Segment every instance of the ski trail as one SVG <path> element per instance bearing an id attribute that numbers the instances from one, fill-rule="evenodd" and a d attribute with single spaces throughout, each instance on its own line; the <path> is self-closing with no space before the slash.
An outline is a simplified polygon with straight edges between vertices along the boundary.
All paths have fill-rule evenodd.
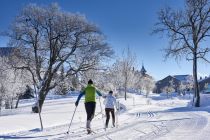
<path id="1" fill-rule="evenodd" d="M 186 139 L 186 138 L 190 140 L 203 140 L 203 136 L 204 136 L 208 137 L 207 139 L 209 139 L 209 137 L 208 136 L 210 131 L 209 129 L 210 127 L 206 124 L 208 124 L 209 120 L 208 118 L 202 115 L 194 113 L 187 113 L 188 116 L 193 117 L 189 120 L 182 121 L 178 124 L 180 125 L 176 125 L 175 129 L 169 133 L 164 136 L 159 138 L 159 140 L 162 140 L 167 138 L 168 137 L 172 138 L 173 139 L 181 140 L 182 139 Z M 201 135 L 202 137 L 202 138 L 200 137 Z"/>
<path id="2" fill-rule="evenodd" d="M 164 119 L 164 117 L 161 118 L 163 119 L 154 120 L 142 121 L 138 121 L 122 126 L 121 127 L 117 129 L 113 129 L 107 132 L 107 135 L 112 139 L 116 139 L 120 137 L 121 136 L 123 140 L 130 139 L 139 139 L 143 140 L 150 139 L 148 140 L 159 139 L 166 139 L 170 136 L 174 134 L 174 139 L 181 139 L 186 138 L 191 140 L 195 136 L 189 137 L 189 134 L 193 134 L 197 132 L 198 130 L 202 130 L 205 129 L 206 121 L 207 121 L 206 117 L 199 115 L 189 112 L 191 113 L 180 113 L 181 117 L 180 118 Z M 95 139 L 102 139 L 102 137 L 106 134 L 102 133 L 101 133 L 87 137 L 83 138 L 88 140 Z M 163 115 L 167 116 L 169 114 L 170 117 L 172 117 L 174 113 L 168 113 Z M 207 128 L 205 133 L 209 132 Z M 179 133 L 177 137 L 177 129 Z M 182 131 L 185 130 L 187 131 Z"/>
<path id="3" fill-rule="evenodd" d="M 182 140 L 200 140 L 200 138 L 204 138 L 207 140 L 210 133 L 209 114 L 201 111 L 200 112 L 186 111 L 181 112 L 171 111 L 164 110 L 160 111 L 159 108 L 153 108 L 153 105 L 145 109 L 137 108 L 128 110 L 124 109 L 120 114 L 118 122 L 119 124 L 118 128 L 109 128 L 105 131 L 102 125 L 102 121 L 100 116 L 102 112 L 100 112 L 95 117 L 92 123 L 92 130 L 97 133 L 88 135 L 85 127 L 85 121 L 73 123 L 68 136 L 66 133 L 68 128 L 68 124 L 59 125 L 54 127 L 50 127 L 46 128 L 42 131 L 36 129 L 14 133 L 7 134 L 7 137 L 2 138 L 9 139 L 29 139 L 38 140 L 42 139 L 61 140 L 94 140 L 92 139 L 101 140 L 116 140 L 120 138 L 122 140 L 126 140 L 130 139 L 135 140 L 164 140 L 169 138 L 173 139 Z"/>

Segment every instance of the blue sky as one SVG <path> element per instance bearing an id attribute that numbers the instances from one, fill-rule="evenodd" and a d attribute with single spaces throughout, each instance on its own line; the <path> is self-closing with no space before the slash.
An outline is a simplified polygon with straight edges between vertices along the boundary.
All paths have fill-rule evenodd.
<path id="1" fill-rule="evenodd" d="M 98 25 L 103 32 L 106 36 L 108 42 L 114 49 L 117 55 L 121 55 L 123 49 L 129 46 L 134 53 L 136 54 L 137 58 L 137 64 L 136 68 L 140 69 L 143 62 L 148 74 L 152 75 L 157 81 L 169 75 L 188 74 L 192 74 L 192 62 L 188 62 L 184 59 L 178 63 L 172 58 L 165 61 L 163 57 L 164 53 L 160 50 L 168 46 L 168 42 L 167 38 L 162 38 L 158 35 L 151 36 L 150 34 L 154 25 L 157 20 L 157 13 L 160 8 L 167 5 L 174 8 L 178 8 L 183 7 L 184 0 L 56 0 L 0 0 L 0 31 L 3 31 L 7 29 L 14 18 L 18 13 L 23 6 L 29 3 L 36 3 L 39 5 L 47 5 L 53 2 L 57 2 L 60 6 L 63 11 L 75 12 L 80 13 L 86 16 L 88 20 Z M 199 66 L 198 71 L 199 75 L 210 75 L 210 65 L 200 60 L 198 66 Z M 3 37 L 0 37 L 0 46 L 6 46 L 7 42 L 7 39 Z"/>

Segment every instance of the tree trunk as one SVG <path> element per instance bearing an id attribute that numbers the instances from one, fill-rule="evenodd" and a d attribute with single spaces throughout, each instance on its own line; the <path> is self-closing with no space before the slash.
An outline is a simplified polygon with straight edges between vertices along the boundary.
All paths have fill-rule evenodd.
<path id="1" fill-rule="evenodd" d="M 42 111 L 42 107 L 46 97 L 50 89 L 49 88 L 53 75 L 51 74 L 49 78 L 43 83 L 42 84 L 40 87 L 41 88 L 36 91 L 34 92 L 36 92 L 37 100 L 34 106 L 32 106 L 32 111 L 35 113 L 39 113 Z M 36 89 L 35 86 L 34 89 Z M 39 109 L 38 107 L 39 104 Z M 40 109 L 40 112 L 39 111 Z"/>
<path id="2" fill-rule="evenodd" d="M 125 100 L 127 100 L 127 79 L 126 77 L 125 88 Z"/>
<path id="3" fill-rule="evenodd" d="M 194 52 L 193 65 L 193 71 L 194 85 L 194 91 L 195 103 L 195 107 L 200 107 L 200 97 L 198 84 L 197 75 L 197 57 L 195 53 Z"/>
<path id="4" fill-rule="evenodd" d="M 5 109 L 10 109 L 10 103 L 8 99 L 6 99 L 5 104 Z"/>
<path id="5" fill-rule="evenodd" d="M 2 98 L 0 96 L 0 115 L 1 117 L 1 112 L 2 102 Z"/>
<path id="6" fill-rule="evenodd" d="M 128 77 L 126 72 L 125 81 L 125 101 L 127 98 L 127 85 Z"/>
<path id="7" fill-rule="evenodd" d="M 34 106 L 32 106 L 32 111 L 35 113 L 39 113 L 40 124 L 41 126 L 41 130 L 43 130 L 43 125 L 41 115 L 41 109 L 44 102 L 44 100 L 45 98 L 47 94 L 48 93 L 44 94 L 44 90 L 39 91 L 39 89 L 37 92 L 35 85 L 34 88 L 37 100 Z"/>
<path id="8" fill-rule="evenodd" d="M 42 107 L 46 96 L 47 94 L 43 92 L 40 92 L 39 95 L 39 99 L 38 100 L 32 108 L 32 111 L 35 113 L 39 113 L 39 109 L 40 109 L 40 113 L 42 111 Z M 38 107 L 39 104 L 39 108 Z M 38 104 L 38 102 L 39 102 L 39 103 Z"/>
<path id="9" fill-rule="evenodd" d="M 10 106 L 12 107 L 9 108 L 13 109 L 13 101 L 14 99 L 13 96 L 10 102 Z"/>
<path id="10" fill-rule="evenodd" d="M 127 98 L 127 86 L 125 86 L 125 101 Z"/>
<path id="11" fill-rule="evenodd" d="M 18 108 L 18 106 L 20 99 L 20 95 L 19 95 L 17 100 L 16 103 L 15 109 L 16 108 Z"/>

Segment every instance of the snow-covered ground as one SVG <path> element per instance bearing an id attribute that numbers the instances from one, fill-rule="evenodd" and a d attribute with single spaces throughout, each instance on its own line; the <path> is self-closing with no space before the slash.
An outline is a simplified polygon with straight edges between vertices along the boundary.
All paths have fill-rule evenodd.
<path id="1" fill-rule="evenodd" d="M 2 110 L 0 118 L 0 139 L 57 139 L 70 139 L 74 140 L 81 139 L 90 139 L 105 140 L 103 139 L 122 140 L 134 139 L 147 140 L 157 139 L 164 140 L 206 140 L 210 139 L 210 95 L 206 95 L 201 97 L 202 107 L 198 108 L 191 107 L 190 98 L 188 95 L 180 97 L 174 97 L 167 100 L 166 96 L 153 94 L 147 99 L 142 95 L 136 95 L 132 94 L 126 101 L 122 98 L 118 99 L 122 108 L 117 115 L 118 126 L 114 128 L 109 127 L 106 131 L 103 128 L 105 119 L 104 114 L 104 110 L 101 113 L 100 102 L 102 103 L 103 99 L 97 99 L 97 106 L 95 116 L 92 123 L 92 128 L 95 133 L 88 135 L 85 129 L 86 114 L 84 107 L 83 100 L 81 100 L 74 117 L 73 122 L 70 128 L 69 134 L 66 134 L 72 116 L 75 108 L 74 104 L 76 97 L 71 97 L 51 99 L 46 100 L 43 107 L 42 115 L 44 130 L 40 131 L 40 126 L 38 114 L 31 113 L 31 106 L 34 102 L 32 100 L 21 102 L 19 108 L 14 110 Z M 103 104 L 102 107 L 104 109 Z"/>

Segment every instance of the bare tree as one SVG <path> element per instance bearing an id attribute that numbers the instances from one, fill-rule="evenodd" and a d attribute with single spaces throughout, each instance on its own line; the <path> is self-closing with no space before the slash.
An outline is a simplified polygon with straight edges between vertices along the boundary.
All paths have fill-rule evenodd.
<path id="1" fill-rule="evenodd" d="M 34 92 L 32 88 L 28 85 L 29 83 L 33 84 L 30 82 L 25 83 L 23 84 L 22 82 L 22 86 L 25 85 L 26 85 L 26 87 L 22 89 L 26 91 L 19 92 L 17 95 L 17 98 L 15 108 L 18 108 L 19 102 L 21 99 L 25 99 L 34 98 Z"/>
<path id="2" fill-rule="evenodd" d="M 136 83 L 135 81 L 135 86 L 138 90 L 138 93 L 139 91 L 141 95 L 144 88 L 144 80 L 142 74 L 139 72 L 138 71 L 135 75 Z"/>
<path id="3" fill-rule="evenodd" d="M 1 114 L 1 110 L 4 98 L 6 93 L 6 89 L 3 83 L 0 81 L 0 116 Z"/>
<path id="4" fill-rule="evenodd" d="M 123 88 L 123 82 L 122 67 L 122 63 L 120 59 L 117 59 L 115 63 L 110 67 L 109 72 L 108 78 L 110 82 L 111 83 L 112 83 L 114 89 L 113 90 L 117 91 L 118 89 L 120 93 L 121 91 L 122 86 Z M 118 95 L 120 94 L 119 92 Z"/>
<path id="5" fill-rule="evenodd" d="M 123 83 L 124 88 L 125 96 L 124 95 L 126 101 L 127 97 L 127 89 L 129 85 L 132 80 L 131 77 L 133 73 L 133 69 L 135 61 L 135 55 L 131 53 L 129 46 L 124 52 L 123 54 L 122 65 L 123 66 L 122 71 L 123 80 L 124 84 Z"/>
<path id="6" fill-rule="evenodd" d="M 9 68 L 8 62 L 9 56 L 5 56 L 7 57 L 0 57 L 0 66 L 1 64 L 0 73 L 0 89 L 1 87 L 0 96 L 0 100 L 5 102 L 5 108 L 8 109 L 13 109 L 13 104 L 16 99 L 18 99 L 18 96 L 24 93 L 26 84 L 30 84 L 30 79 L 28 79 L 28 73 L 25 71 L 16 71 L 13 69 Z"/>
<path id="7" fill-rule="evenodd" d="M 89 79 L 92 79 L 95 86 L 101 90 L 106 90 L 106 86 L 108 81 L 107 81 L 106 77 L 107 78 L 105 70 L 102 68 L 99 67 L 101 66 L 97 66 L 93 69 L 91 69 L 87 71 L 83 72 L 80 73 L 81 79 L 81 83 L 79 83 L 83 86 L 87 86 L 86 85 Z"/>
<path id="8" fill-rule="evenodd" d="M 60 73 L 56 75 L 58 75 L 57 78 L 58 76 L 57 81 L 58 84 L 55 89 L 56 94 L 62 95 L 66 95 L 68 92 L 70 88 L 68 87 L 72 85 L 69 81 L 68 83 L 69 79 L 67 78 L 65 78 L 65 76 L 64 65 L 61 65 L 60 69 Z"/>
<path id="9" fill-rule="evenodd" d="M 170 93 L 172 98 L 172 92 L 174 92 L 175 91 L 174 86 L 173 80 L 170 80 L 168 86 L 165 86 L 162 90 L 163 93 L 164 91 L 167 95 L 167 98 L 169 98 L 169 95 Z"/>
<path id="10" fill-rule="evenodd" d="M 209 62 L 206 58 L 206 54 L 208 53 L 210 49 L 206 46 L 202 46 L 201 43 L 207 39 L 210 35 L 210 4 L 209 0 L 186 0 L 185 10 L 173 10 L 170 8 L 161 9 L 159 13 L 158 12 L 159 17 L 159 21 L 155 26 L 154 33 L 160 33 L 158 32 L 166 33 L 170 40 L 170 44 L 169 48 L 165 49 L 166 54 L 166 58 L 172 56 L 176 58 L 176 59 L 185 56 L 188 61 L 191 60 L 193 61 L 193 67 L 194 89 L 194 94 L 196 98 L 195 106 L 198 107 L 200 106 L 200 98 L 198 86 L 197 73 L 197 61 L 198 59 L 202 59 L 208 62 Z"/>
<path id="11" fill-rule="evenodd" d="M 151 77 L 146 77 L 148 76 L 142 78 L 144 82 L 143 83 L 143 88 L 145 89 L 146 93 L 146 98 L 147 98 L 150 92 L 153 91 L 153 90 L 155 86 L 155 82 L 153 78 Z"/>
<path id="12" fill-rule="evenodd" d="M 42 110 L 42 106 L 47 95 L 49 91 L 55 88 L 58 84 L 56 78 L 59 73 L 59 69 L 64 64 L 65 76 L 66 77 L 74 75 L 80 71 L 85 71 L 92 68 L 102 60 L 107 57 L 114 52 L 112 50 L 104 40 L 104 36 L 100 31 L 95 25 L 88 22 L 85 17 L 78 14 L 74 14 L 66 12 L 61 11 L 57 5 L 55 4 L 45 7 L 29 4 L 24 8 L 14 21 L 10 29 L 6 35 L 10 37 L 10 46 L 17 48 L 15 53 L 13 57 L 19 58 L 15 62 L 12 58 L 11 64 L 15 69 L 25 69 L 29 71 L 33 80 L 33 83 L 38 95 L 38 101 L 32 109 L 35 113 Z"/>
<path id="13" fill-rule="evenodd" d="M 186 91 L 186 86 L 188 85 L 184 84 L 182 83 L 184 82 L 180 82 L 177 89 L 178 89 L 179 96 L 180 94 L 181 96 L 184 92 L 185 89 Z"/>

